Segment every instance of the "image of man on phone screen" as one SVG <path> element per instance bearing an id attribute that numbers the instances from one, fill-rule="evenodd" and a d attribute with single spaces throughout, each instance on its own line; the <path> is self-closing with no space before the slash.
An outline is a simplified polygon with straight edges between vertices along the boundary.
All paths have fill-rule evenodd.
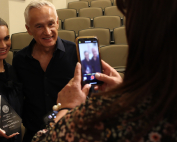
<path id="1" fill-rule="evenodd" d="M 82 73 L 84 74 L 88 74 L 92 72 L 92 66 L 91 61 L 89 57 L 89 52 L 88 51 L 84 51 L 84 54 L 85 58 L 86 59 L 82 60 L 81 65 L 82 63 Z"/>
<path id="2" fill-rule="evenodd" d="M 101 72 L 100 68 L 101 70 L 100 63 L 98 54 L 98 50 L 97 49 L 93 47 L 92 50 L 92 52 L 93 56 L 91 60 L 93 71 L 94 72 Z"/>

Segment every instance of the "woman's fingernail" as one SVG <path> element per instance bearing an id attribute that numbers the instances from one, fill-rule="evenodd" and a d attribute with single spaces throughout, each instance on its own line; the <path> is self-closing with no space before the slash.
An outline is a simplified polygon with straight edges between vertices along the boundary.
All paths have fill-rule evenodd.
<path id="1" fill-rule="evenodd" d="M 78 61 L 76 65 L 80 64 L 79 63 Z"/>
<path id="2" fill-rule="evenodd" d="M 98 74 L 97 72 L 95 75 L 96 78 L 99 78 L 100 76 L 99 72 Z"/>

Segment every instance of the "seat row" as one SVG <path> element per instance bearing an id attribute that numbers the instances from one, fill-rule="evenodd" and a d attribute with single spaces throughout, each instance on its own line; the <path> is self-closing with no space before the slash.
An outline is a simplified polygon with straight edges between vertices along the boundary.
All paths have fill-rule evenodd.
<path id="1" fill-rule="evenodd" d="M 79 36 L 96 36 L 98 37 L 100 46 L 110 45 L 111 43 L 118 44 L 127 44 L 125 33 L 125 27 L 120 27 L 118 28 L 114 28 L 113 31 L 113 35 L 112 39 L 111 39 L 110 34 L 110 30 L 106 28 L 93 28 L 85 29 L 81 30 L 78 32 Z M 31 36 L 26 32 L 20 32 L 22 33 L 18 33 L 12 34 L 11 39 L 11 50 L 13 51 L 17 51 L 25 47 L 29 44 L 33 37 Z M 68 40 L 74 42 L 75 42 L 76 34 L 75 36 L 75 31 L 69 30 L 59 30 L 58 33 L 59 37 L 62 39 Z M 113 40 L 115 42 L 111 42 L 111 40 Z M 19 42 L 20 41 L 22 42 Z"/>
<path id="2" fill-rule="evenodd" d="M 99 0 L 79 0 L 81 1 L 85 1 L 89 2 L 89 6 L 90 6 L 92 1 L 101 1 Z M 111 3 L 112 5 L 116 5 L 116 0 L 107 0 L 112 2 Z"/>
<path id="3" fill-rule="evenodd" d="M 102 59 L 108 63 L 110 65 L 115 68 L 118 72 L 122 72 L 123 73 L 125 69 L 127 56 L 128 52 L 128 45 L 107 45 L 109 46 L 105 46 L 101 48 L 100 49 L 101 59 Z M 12 51 L 9 51 L 8 55 L 6 59 L 6 63 L 7 62 L 10 64 L 12 64 L 12 60 L 14 55 Z"/>
<path id="4" fill-rule="evenodd" d="M 92 28 L 90 27 L 97 28 L 109 28 L 112 33 L 112 31 L 113 29 L 118 27 L 122 26 L 121 20 L 119 16 L 97 16 L 99 17 L 95 17 L 91 23 L 91 19 L 87 17 L 82 17 L 68 18 L 64 20 L 63 25 L 61 21 L 60 22 L 60 29 L 69 30 L 74 30 L 76 32 L 76 36 L 78 35 L 78 31 L 83 29 Z"/>
<path id="5" fill-rule="evenodd" d="M 70 8 L 75 9 L 77 9 L 77 11 L 82 8 L 93 7 L 101 7 L 103 10 L 105 7 L 112 6 L 116 6 L 116 0 L 113 1 L 109 0 L 79 0 L 81 1 L 77 1 L 69 2 L 67 8 L 72 9 Z"/>
<path id="6" fill-rule="evenodd" d="M 122 24 L 124 24 L 122 19 L 124 19 L 124 17 L 122 13 L 118 10 L 116 6 L 109 6 L 111 7 L 106 7 L 105 10 L 104 15 L 102 9 L 103 8 L 96 7 L 92 7 L 79 9 L 79 13 L 78 15 L 76 9 L 57 9 L 57 12 L 58 16 L 62 23 L 63 23 L 65 19 L 79 17 L 87 17 L 91 18 L 92 21 L 94 17 L 103 16 L 103 15 L 106 16 L 119 16 L 121 19 Z"/>

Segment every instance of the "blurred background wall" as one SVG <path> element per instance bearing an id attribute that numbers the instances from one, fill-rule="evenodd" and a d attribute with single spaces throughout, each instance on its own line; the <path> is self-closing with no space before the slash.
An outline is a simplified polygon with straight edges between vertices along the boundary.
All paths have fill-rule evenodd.
<path id="1" fill-rule="evenodd" d="M 26 7 L 32 0 L 0 0 L 0 17 L 2 18 L 8 23 L 9 27 L 10 35 L 14 33 L 23 32 L 27 31 L 26 30 L 25 25 L 24 15 L 24 11 Z M 77 1 L 79 0 L 47 0 L 54 4 L 57 10 L 58 9 L 67 8 L 67 6 L 68 2 Z"/>

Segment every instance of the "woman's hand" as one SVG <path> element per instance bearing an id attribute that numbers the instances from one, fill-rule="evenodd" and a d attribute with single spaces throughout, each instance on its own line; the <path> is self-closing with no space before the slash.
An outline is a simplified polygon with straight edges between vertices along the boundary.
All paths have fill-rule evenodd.
<path id="1" fill-rule="evenodd" d="M 101 60 L 103 71 L 103 73 L 96 73 L 95 75 L 96 79 L 97 79 L 104 82 L 104 84 L 99 86 L 97 85 L 93 88 L 96 90 L 107 91 L 114 88 L 121 83 L 122 83 L 123 79 L 122 81 L 122 78 L 117 71 L 105 62 L 102 60 Z"/>
<path id="2" fill-rule="evenodd" d="M 77 63 L 75 70 L 74 77 L 75 78 L 72 78 L 69 82 L 58 94 L 57 104 L 60 103 L 61 103 L 61 107 L 64 108 L 73 108 L 81 104 L 82 103 L 84 103 L 89 92 L 89 90 L 91 86 L 90 84 L 86 84 L 82 89 L 81 84 L 81 67 L 80 63 Z"/>
<path id="3" fill-rule="evenodd" d="M 3 137 L 7 139 L 11 138 L 19 134 L 18 132 L 13 134 L 9 136 L 7 136 L 5 131 L 1 129 L 0 130 L 0 137 Z"/>

